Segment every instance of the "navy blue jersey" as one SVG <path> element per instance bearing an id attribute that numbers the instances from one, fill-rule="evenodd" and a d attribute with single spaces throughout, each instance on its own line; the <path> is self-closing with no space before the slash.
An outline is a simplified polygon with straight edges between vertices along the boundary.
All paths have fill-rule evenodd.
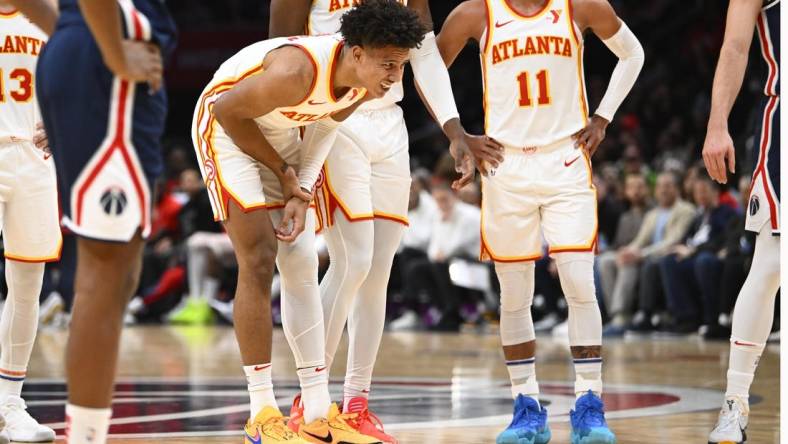
<path id="1" fill-rule="evenodd" d="M 151 41 L 160 46 L 165 61 L 175 48 L 176 40 L 176 26 L 163 0 L 128 0 L 133 4 L 134 8 L 147 18 L 151 26 Z M 87 26 L 79 8 L 78 0 L 59 0 L 59 8 L 60 14 L 57 27 L 75 25 Z M 121 18 L 124 22 L 123 30 L 125 38 L 134 38 L 128 34 L 125 24 L 127 18 L 121 10 Z"/>
<path id="2" fill-rule="evenodd" d="M 757 135 L 758 162 L 753 173 L 747 223 L 746 229 L 758 233 L 768 220 L 773 234 L 780 234 L 780 102 L 779 91 L 780 75 L 779 71 L 780 49 L 780 0 L 766 0 L 757 20 L 756 29 L 760 44 L 761 54 L 766 67 L 766 76 L 764 84 L 764 96 L 761 105 L 761 117 Z"/>
<path id="3" fill-rule="evenodd" d="M 37 68 L 36 89 L 42 117 L 56 163 L 64 225 L 77 235 L 101 240 L 127 242 L 141 228 L 143 237 L 150 233 L 153 187 L 163 169 L 160 140 L 164 130 L 167 108 L 167 97 L 164 87 L 153 95 L 145 82 L 133 83 L 114 75 L 105 65 L 97 44 L 81 14 L 76 0 L 60 0 L 60 15 L 56 29 L 40 54 Z M 159 46 L 165 59 L 173 51 L 176 40 L 175 26 L 162 0 L 118 0 L 123 33 L 127 39 L 151 42 Z"/>

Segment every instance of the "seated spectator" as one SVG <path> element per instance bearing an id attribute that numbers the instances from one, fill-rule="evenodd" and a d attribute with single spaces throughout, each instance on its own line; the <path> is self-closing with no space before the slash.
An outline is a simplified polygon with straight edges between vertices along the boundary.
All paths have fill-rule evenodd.
<path id="1" fill-rule="evenodd" d="M 655 192 L 656 201 L 658 206 L 647 213 L 635 239 L 630 243 L 617 251 L 615 282 L 604 284 L 613 290 L 608 310 L 612 320 L 604 332 L 608 335 L 621 335 L 630 323 L 639 298 L 639 317 L 648 316 L 654 311 L 656 303 L 661 299 L 661 283 L 659 271 L 659 261 L 675 245 L 680 242 L 694 216 L 694 208 L 688 203 L 680 199 L 679 179 L 672 173 L 663 172 L 658 176 Z M 640 282 L 640 296 L 635 292 Z"/>
<path id="2" fill-rule="evenodd" d="M 599 250 L 606 250 L 613 241 L 623 209 L 621 203 L 615 194 L 611 194 L 607 183 L 600 176 L 594 175 L 593 181 L 595 186 L 597 195 L 598 235 Z"/>
<path id="3" fill-rule="evenodd" d="M 440 183 L 433 187 L 432 194 L 439 210 L 432 224 L 432 230 L 426 258 L 413 260 L 405 271 L 408 278 L 405 282 L 404 293 L 410 297 L 426 294 L 430 300 L 437 322 L 433 329 L 444 331 L 457 331 L 460 325 L 459 304 L 461 290 L 452 283 L 449 268 L 450 262 L 457 258 L 475 258 L 478 254 L 480 242 L 480 209 L 460 201 L 447 183 Z"/>
<path id="4" fill-rule="evenodd" d="M 736 211 L 727 206 L 720 204 L 720 189 L 718 184 L 705 175 L 701 175 L 693 182 L 693 196 L 698 208 L 698 213 L 691 225 L 683 243 L 673 246 L 670 253 L 661 259 L 660 268 L 668 309 L 673 321 L 664 328 L 673 333 L 689 333 L 697 331 L 701 323 L 716 331 L 720 329 L 718 324 L 723 264 L 718 255 L 724 247 L 726 230 L 730 220 L 736 217 Z"/>
<path id="5" fill-rule="evenodd" d="M 609 248 L 598 256 L 595 264 L 599 274 L 600 289 L 603 296 L 603 306 L 612 307 L 612 298 L 618 269 L 617 264 L 617 256 L 620 249 L 629 244 L 634 240 L 641 226 L 646 213 L 650 208 L 649 188 L 644 175 L 637 173 L 627 175 L 625 179 L 624 193 L 628 209 L 621 214 L 615 236 Z"/>

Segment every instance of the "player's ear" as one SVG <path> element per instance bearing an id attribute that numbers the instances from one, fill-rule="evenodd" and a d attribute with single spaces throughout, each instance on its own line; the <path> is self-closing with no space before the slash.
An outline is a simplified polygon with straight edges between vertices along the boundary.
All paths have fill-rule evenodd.
<path id="1" fill-rule="evenodd" d="M 353 57 L 353 60 L 358 63 L 360 62 L 364 54 L 364 50 L 363 49 L 360 45 L 356 45 L 356 46 L 351 47 L 351 53 Z"/>

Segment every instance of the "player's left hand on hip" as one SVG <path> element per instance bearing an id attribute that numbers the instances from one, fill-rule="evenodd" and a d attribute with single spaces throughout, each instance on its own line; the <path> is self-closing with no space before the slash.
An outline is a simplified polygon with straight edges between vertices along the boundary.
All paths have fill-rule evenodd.
<path id="1" fill-rule="evenodd" d="M 592 157 L 605 136 L 607 127 L 609 123 L 607 120 L 595 114 L 588 123 L 586 127 L 574 134 L 572 137 L 575 141 L 575 147 L 584 149 L 589 157 Z"/>
<path id="2" fill-rule="evenodd" d="M 33 138 L 33 142 L 37 148 L 43 151 L 47 155 L 52 154 L 48 142 L 48 138 L 46 133 L 42 122 L 38 122 L 36 126 L 36 131 Z"/>
<path id="3" fill-rule="evenodd" d="M 305 225 L 306 214 L 309 207 L 309 202 L 297 197 L 292 197 L 286 204 L 283 213 L 282 219 L 279 225 L 275 230 L 277 239 L 284 242 L 292 242 L 304 231 Z"/>

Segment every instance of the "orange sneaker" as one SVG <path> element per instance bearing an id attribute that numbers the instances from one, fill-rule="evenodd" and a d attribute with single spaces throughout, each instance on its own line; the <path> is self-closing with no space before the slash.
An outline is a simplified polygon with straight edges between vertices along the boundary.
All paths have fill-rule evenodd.
<path id="1" fill-rule="evenodd" d="M 289 419 L 287 425 L 293 432 L 298 433 L 303 420 L 304 408 L 301 402 L 301 395 L 299 392 L 294 399 L 291 407 Z"/>
<path id="2" fill-rule="evenodd" d="M 368 409 L 368 399 L 361 397 L 354 397 L 343 408 L 343 413 L 348 415 L 345 422 L 360 433 L 364 435 L 373 437 L 379 440 L 384 444 L 398 444 L 397 439 L 385 433 L 383 425 L 380 419 Z"/>

